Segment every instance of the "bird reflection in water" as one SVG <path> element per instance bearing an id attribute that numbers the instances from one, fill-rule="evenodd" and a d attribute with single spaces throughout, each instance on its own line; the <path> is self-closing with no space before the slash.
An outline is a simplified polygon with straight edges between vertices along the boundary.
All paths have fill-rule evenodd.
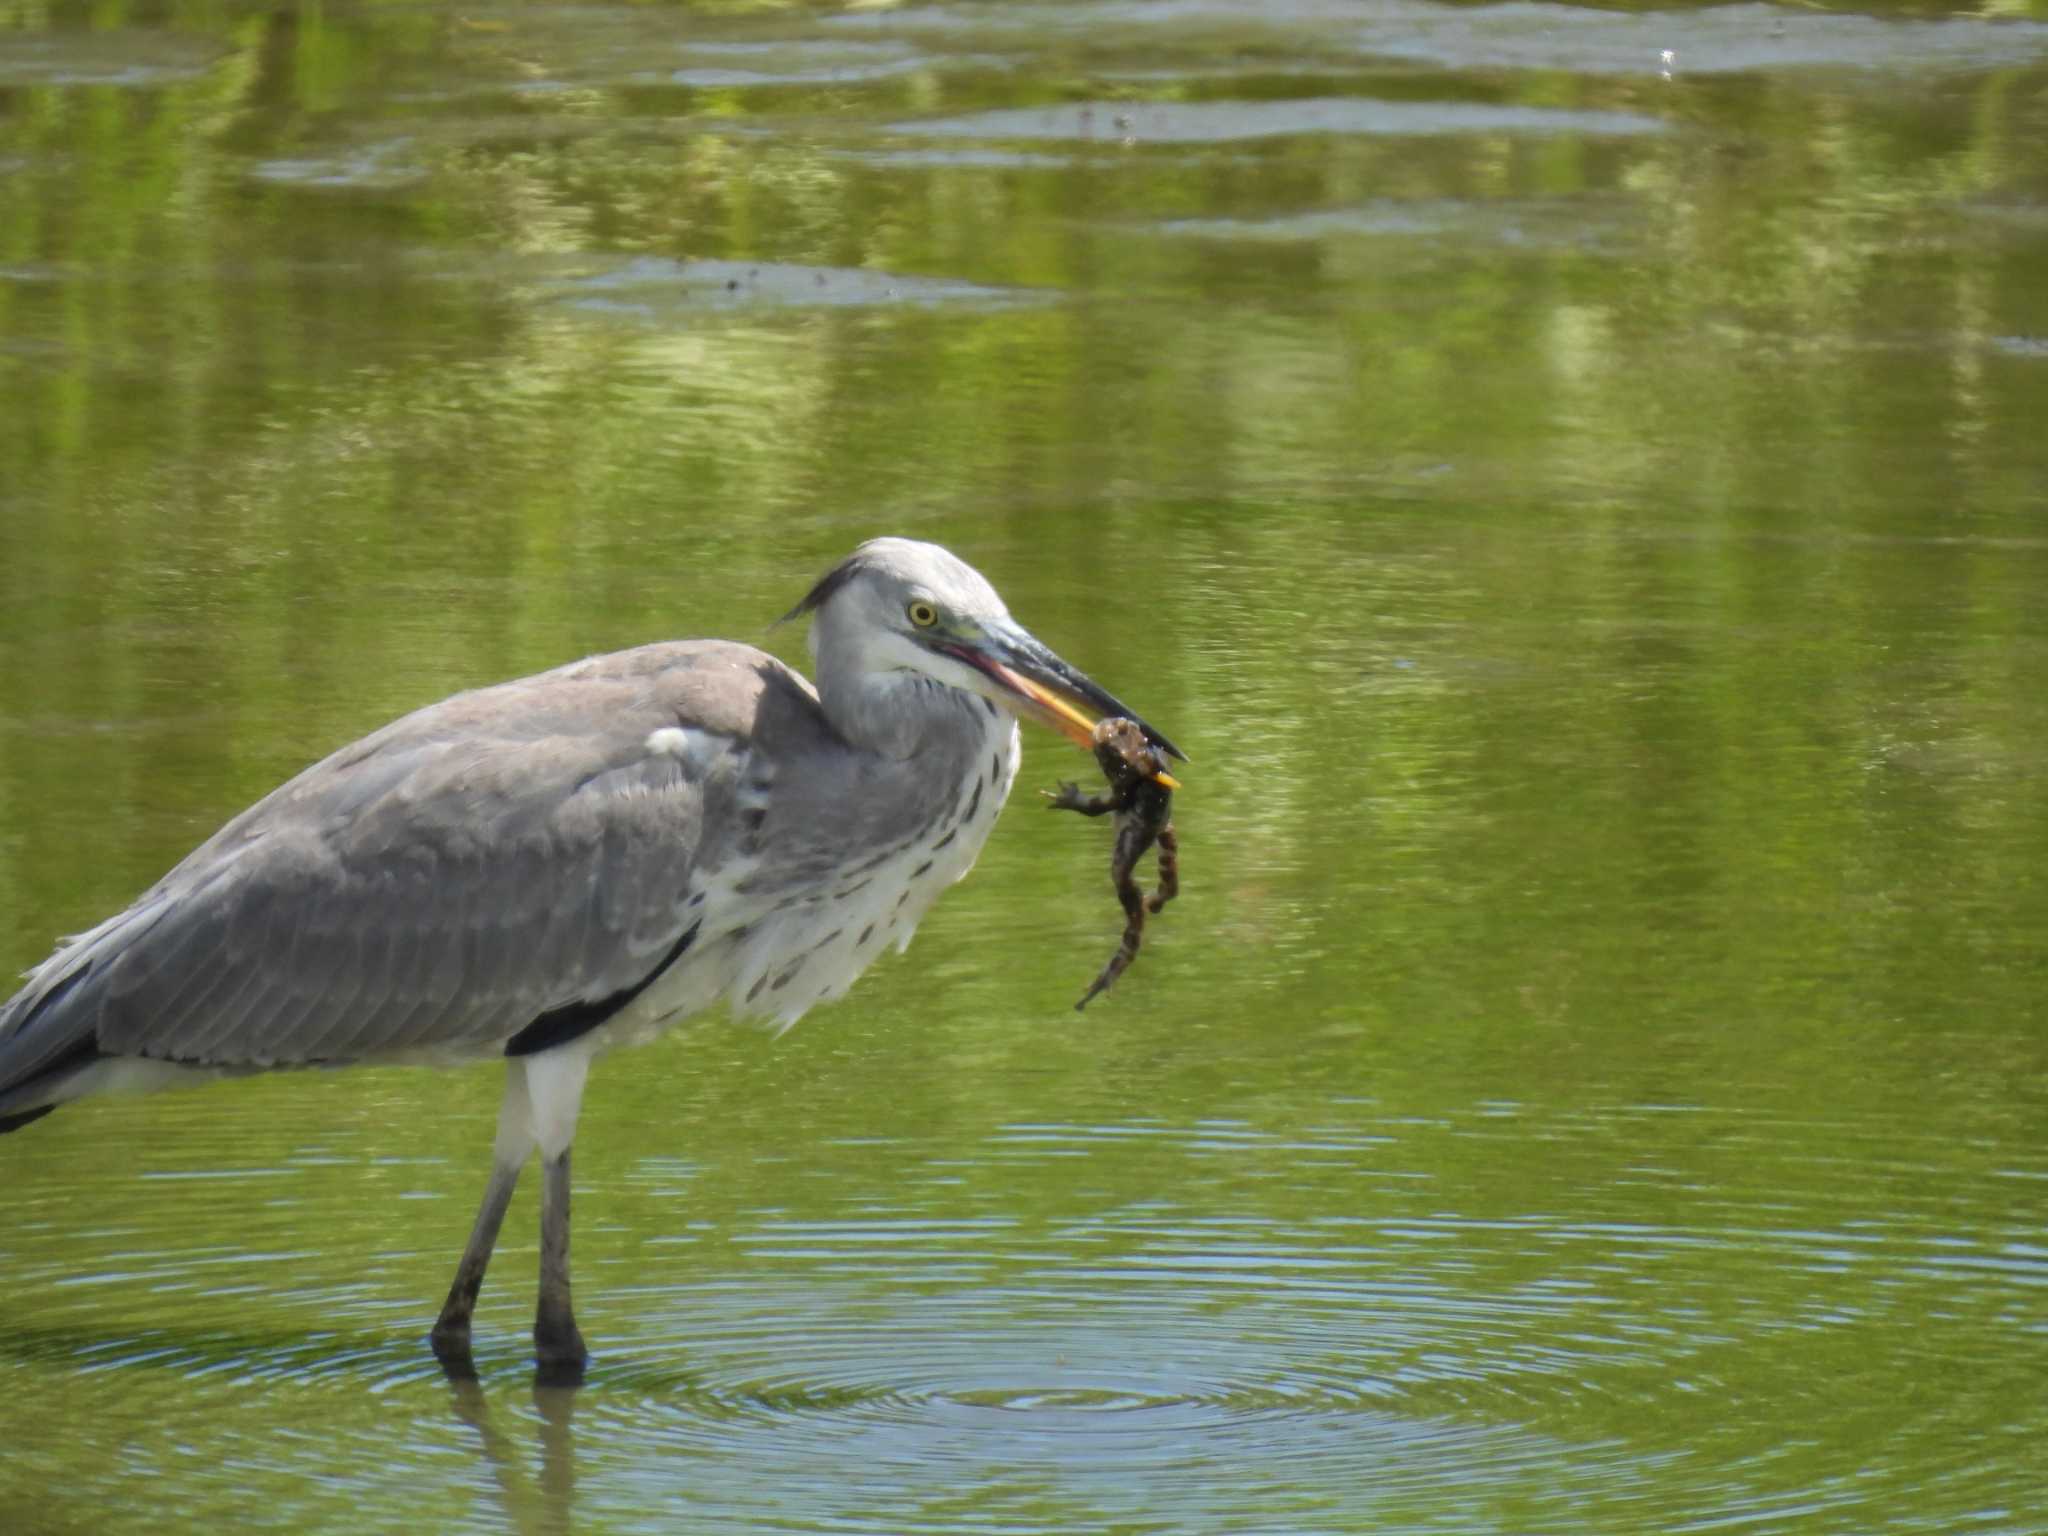
<path id="1" fill-rule="evenodd" d="M 474 1372 L 453 1364 L 445 1366 L 454 1417 L 477 1435 L 478 1447 L 490 1477 L 501 1528 L 521 1536 L 567 1536 L 574 1528 L 573 1514 L 576 1485 L 575 1446 L 571 1427 L 578 1386 L 536 1379 L 531 1390 L 535 1412 L 530 1421 L 538 1451 L 537 1468 L 517 1435 L 502 1428 L 484 1386 Z M 519 1414 L 511 1422 L 526 1420 Z"/>

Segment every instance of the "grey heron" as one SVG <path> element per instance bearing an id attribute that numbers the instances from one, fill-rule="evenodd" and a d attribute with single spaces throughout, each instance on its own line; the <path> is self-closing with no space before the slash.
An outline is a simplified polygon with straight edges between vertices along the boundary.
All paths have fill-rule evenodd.
<path id="1" fill-rule="evenodd" d="M 786 1026 L 846 990 L 887 945 L 904 948 L 929 904 L 973 865 L 1018 770 L 1018 717 L 1048 723 L 1084 745 L 1097 718 L 1132 712 L 1017 624 L 981 574 L 933 544 L 877 538 L 822 576 L 786 618 L 808 617 L 817 686 L 759 649 L 729 641 L 669 641 L 602 656 L 435 702 L 324 758 L 228 822 L 125 910 L 62 944 L 0 1009 L 0 1133 L 82 1098 L 282 1068 L 505 1058 L 506 1080 L 485 1194 L 431 1339 L 445 1362 L 468 1359 L 473 1306 L 520 1171 L 537 1150 L 544 1180 L 536 1347 L 543 1369 L 581 1370 L 586 1348 L 572 1314 L 568 1257 L 571 1146 L 591 1059 L 718 1003 Z"/>

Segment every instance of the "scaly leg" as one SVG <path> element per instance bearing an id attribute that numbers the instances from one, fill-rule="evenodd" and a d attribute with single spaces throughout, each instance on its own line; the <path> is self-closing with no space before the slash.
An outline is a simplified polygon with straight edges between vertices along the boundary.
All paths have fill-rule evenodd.
<path id="1" fill-rule="evenodd" d="M 432 1349 L 445 1362 L 466 1362 L 470 1356 L 471 1321 L 476 1301 L 505 1215 L 523 1167 L 535 1144 L 525 1062 L 510 1061 L 493 1151 L 493 1164 L 490 1179 L 451 1287 L 431 1335 Z"/>
<path id="2" fill-rule="evenodd" d="M 579 1376 L 589 1355 L 572 1313 L 569 1261 L 570 1203 L 570 1152 L 565 1148 L 557 1158 L 543 1158 L 542 1222 L 539 1295 L 534 1333 L 541 1373 L 552 1384 Z"/>
<path id="3" fill-rule="evenodd" d="M 589 1058 L 573 1044 L 528 1058 L 528 1086 L 543 1172 L 539 1293 L 534 1332 L 541 1377 L 548 1385 L 579 1380 L 588 1354 L 572 1313 L 569 1260 L 570 1232 L 570 1154 Z"/>

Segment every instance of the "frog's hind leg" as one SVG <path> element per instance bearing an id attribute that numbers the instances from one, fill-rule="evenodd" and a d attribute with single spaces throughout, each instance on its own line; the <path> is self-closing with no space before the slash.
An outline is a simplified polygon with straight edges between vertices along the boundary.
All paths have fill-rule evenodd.
<path id="1" fill-rule="evenodd" d="M 1158 914 L 1165 904 L 1174 899 L 1178 893 L 1177 839 L 1173 828 L 1170 824 L 1160 830 L 1157 838 L 1159 885 L 1148 904 L 1150 912 Z"/>
<path id="2" fill-rule="evenodd" d="M 1118 883 L 1118 894 L 1128 918 L 1120 946 L 1095 981 L 1075 1004 L 1075 1011 L 1083 1010 L 1088 1002 L 1112 985 L 1135 958 L 1141 944 L 1145 915 L 1145 905 L 1142 893 L 1134 881 L 1126 874 Z"/>

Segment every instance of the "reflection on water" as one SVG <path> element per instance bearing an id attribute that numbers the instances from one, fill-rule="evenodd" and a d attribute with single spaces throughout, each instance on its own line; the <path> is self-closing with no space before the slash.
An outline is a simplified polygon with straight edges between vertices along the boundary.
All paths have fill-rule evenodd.
<path id="1" fill-rule="evenodd" d="M 975 284 L 863 271 L 783 264 L 708 261 L 680 263 L 641 258 L 610 270 L 570 278 L 559 286 L 566 302 L 582 308 L 615 312 L 650 318 L 735 308 L 874 306 L 926 306 L 949 302 L 985 306 L 1028 299 L 1029 295 Z"/>
<path id="2" fill-rule="evenodd" d="M 530 1430 L 538 1455 L 529 1459 L 522 1435 L 508 1431 L 495 1420 L 491 1401 L 475 1378 L 453 1377 L 449 1383 L 452 1407 L 457 1418 L 476 1432 L 482 1458 L 491 1473 L 502 1528 L 521 1536 L 560 1536 L 575 1529 L 573 1518 L 576 1477 L 572 1423 L 577 1392 L 573 1387 L 535 1386 L 532 1395 L 533 1414 L 517 1428 Z"/>
<path id="3" fill-rule="evenodd" d="M 402 1528 L 408 1504 L 379 1505 L 377 1488 L 438 1487 L 472 1505 L 464 1520 L 507 1530 L 656 1529 L 678 1513 L 761 1528 L 933 1530 L 1004 1518 L 1047 1530 L 1151 1519 L 1211 1531 L 1341 1509 L 1346 1527 L 1429 1518 L 1483 1524 L 1511 1503 L 1529 1530 L 1771 1517 L 1814 1503 L 1867 1517 L 1935 1467 L 1947 1498 L 1995 1498 L 2005 1475 L 1973 1447 L 1993 1442 L 2037 1362 L 1981 1355 L 1970 1342 L 2042 1314 L 2048 1259 L 2036 1219 L 2042 1168 L 1887 1136 L 1863 1146 L 1836 1127 L 1681 1105 L 1617 1106 L 1598 1114 L 1494 1100 L 1422 1115 L 1336 1100 L 1286 1131 L 1245 1120 L 999 1123 L 981 1145 L 941 1154 L 926 1137 L 816 1148 L 783 1206 L 728 1205 L 717 1186 L 756 1168 L 630 1163 L 578 1199 L 603 1224 L 582 1306 L 599 1351 L 581 1391 L 534 1386 L 524 1335 L 531 1242 L 500 1256 L 478 1342 L 481 1379 L 444 1382 L 421 1340 L 433 1293 L 374 1286 L 352 1297 L 326 1282 L 360 1266 L 350 1251 L 291 1255 L 292 1280 L 186 1290 L 199 1261 L 174 1258 L 189 1210 L 152 1202 L 156 1221 L 86 1234 L 131 1264 L 74 1324 L 9 1329 L 0 1344 L 13 1366 L 61 1384 L 74 1413 L 130 1426 L 124 1462 L 82 1474 L 101 1500 L 147 1499 L 137 1478 L 162 1476 L 196 1418 L 226 1470 L 255 1459 L 318 1511 L 360 1506 L 365 1529 Z M 1939 1396 L 1955 1461 L 1929 1461 L 1930 1442 L 1876 1437 L 1882 1383 L 1908 1375 Z M 1516 1159 L 1555 1186 L 1548 1198 L 1490 1202 L 1483 1189 Z M 299 1214 L 349 1250 L 386 1215 Z M 64 1465 L 58 1436 L 29 1424 L 15 1449 L 27 1467 Z M 323 1496 L 323 1468 L 366 1453 L 376 1463 Z M 1048 1169 L 1075 1195 L 1051 1211 L 1030 1207 Z M 699 1231 L 682 1246 L 654 1240 L 681 1212 Z M 1817 1179 L 1801 1166 L 1817 1133 L 1828 1150 Z M 238 1294 L 267 1326 L 238 1332 Z M 44 1240 L 76 1256 L 76 1229 Z M 279 1436 L 279 1413 L 316 1432 Z"/>
<path id="4" fill-rule="evenodd" d="M 885 529 L 953 542 L 994 577 L 1020 618 L 1189 746 L 1181 896 L 1113 996 L 1071 1013 L 1115 913 L 1095 849 L 1013 806 L 975 873 L 852 997 L 779 1042 L 709 1024 L 598 1068 L 578 1145 L 578 1310 L 597 1357 L 578 1392 L 533 1385 L 533 1193 L 515 1206 L 478 1314 L 475 1382 L 445 1380 L 424 1343 L 481 1183 L 498 1089 L 492 1072 L 311 1074 L 67 1112 L 0 1142 L 0 1531 L 920 1531 L 2040 1531 L 2048 1333 L 2046 616 L 2048 254 L 2043 19 L 1729 6 L 1656 11 L 1342 0 L 867 7 L 295 7 L 220 15 L 58 2 L 0 13 L 0 924 L 15 969 L 132 897 L 230 813 L 341 741 L 452 690 L 665 635 L 762 635 L 829 559 Z M 1019 792 L 1074 777 L 1076 758 L 1032 739 Z"/>
<path id="5" fill-rule="evenodd" d="M 1310 98 L 1267 103 L 1228 102 L 1131 104 L 1100 101 L 1043 109 L 1012 110 L 890 125 L 891 133 L 996 139 L 1083 139 L 1127 144 L 1224 142 L 1321 133 L 1431 136 L 1477 132 L 1598 135 L 1654 133 L 1661 127 L 1656 119 L 1614 112 L 1576 112 L 1464 103 L 1424 103 Z"/>

